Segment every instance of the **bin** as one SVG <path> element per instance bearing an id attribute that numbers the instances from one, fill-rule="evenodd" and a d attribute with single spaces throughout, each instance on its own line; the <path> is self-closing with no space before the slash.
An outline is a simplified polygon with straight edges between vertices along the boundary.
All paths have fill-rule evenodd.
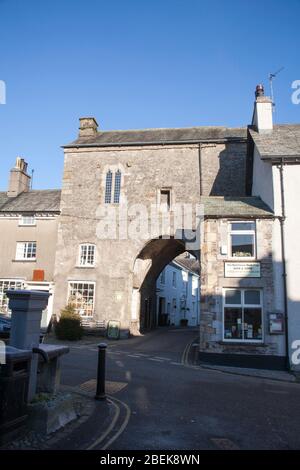
<path id="1" fill-rule="evenodd" d="M 32 353 L 30 350 L 22 350 L 9 346 L 5 346 L 5 364 L 0 364 L 0 444 L 6 441 L 9 435 L 25 423 L 27 416 L 27 403 L 30 368 Z"/>

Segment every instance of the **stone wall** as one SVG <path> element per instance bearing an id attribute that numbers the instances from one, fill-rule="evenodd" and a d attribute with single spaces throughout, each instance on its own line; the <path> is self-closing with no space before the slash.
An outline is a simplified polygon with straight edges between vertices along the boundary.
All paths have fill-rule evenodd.
<path id="1" fill-rule="evenodd" d="M 108 169 L 115 171 L 120 168 L 122 174 L 121 187 L 121 204 L 144 204 L 147 208 L 158 203 L 160 190 L 166 188 L 171 189 L 171 204 L 182 203 L 198 204 L 200 194 L 199 144 L 181 145 L 150 145 L 145 147 L 73 148 L 65 149 L 65 160 L 61 204 L 61 214 L 59 226 L 55 268 L 55 281 L 56 285 L 54 310 L 56 314 L 66 305 L 68 292 L 68 281 L 91 281 L 96 283 L 94 319 L 104 321 L 121 320 L 121 328 L 127 331 L 131 327 L 133 275 L 135 261 L 141 251 L 152 238 L 134 239 L 119 238 L 117 233 L 115 239 L 102 239 L 97 236 L 97 229 L 99 222 L 98 207 L 104 204 L 105 184 L 105 176 Z M 215 186 L 217 192 L 223 190 L 225 195 L 239 194 L 244 196 L 244 191 L 242 170 L 246 156 L 246 152 L 244 143 L 214 145 L 203 149 L 202 174 L 203 188 L 204 193 L 210 194 Z M 92 243 L 96 245 L 96 268 L 83 268 L 77 266 L 79 243 Z M 222 178 L 229 178 L 228 174 L 236 182 L 227 186 L 225 182 L 221 183 Z M 174 248 L 174 257 L 181 253 Z"/>
<path id="2" fill-rule="evenodd" d="M 224 262 L 229 258 L 221 254 L 221 246 L 227 243 L 227 220 L 211 219 L 204 222 L 204 244 L 201 255 L 201 305 L 200 328 L 200 352 L 237 354 L 241 352 L 245 354 L 261 354 L 284 355 L 284 336 L 269 335 L 268 314 L 274 310 L 274 297 L 272 251 L 272 219 L 261 219 L 256 221 L 257 233 L 257 260 L 261 262 L 261 278 L 224 278 Z M 258 288 L 263 290 L 263 312 L 264 340 L 262 344 L 235 344 L 231 342 L 223 342 L 223 289 L 231 287 L 242 288 Z"/>
<path id="3" fill-rule="evenodd" d="M 229 142 L 231 143 L 217 144 L 213 143 L 201 144 L 201 158 L 202 180 L 202 195 L 207 196 L 240 196 L 245 195 L 245 185 L 246 181 L 245 170 L 246 161 L 245 157 L 246 153 L 246 143 L 241 143 Z"/>

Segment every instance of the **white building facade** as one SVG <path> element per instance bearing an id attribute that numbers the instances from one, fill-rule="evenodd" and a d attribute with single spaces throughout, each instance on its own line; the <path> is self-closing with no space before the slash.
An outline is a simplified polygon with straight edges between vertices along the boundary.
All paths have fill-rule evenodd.
<path id="1" fill-rule="evenodd" d="M 195 327 L 199 325 L 200 319 L 200 277 L 196 272 L 184 266 L 188 255 L 174 260 L 164 268 L 159 277 L 156 284 L 157 302 L 157 324 L 163 326 L 163 325 L 178 326 L 188 326 Z"/>
<path id="2" fill-rule="evenodd" d="M 264 96 L 262 86 L 258 88 L 252 125 L 249 129 L 250 151 L 248 155 L 250 175 L 252 172 L 252 179 L 249 189 L 252 195 L 260 196 L 264 201 L 271 208 L 275 215 L 273 227 L 273 244 L 274 300 L 275 307 L 274 316 L 282 317 L 284 321 L 283 329 L 285 333 L 288 367 L 299 370 L 300 356 L 297 352 L 300 342 L 300 247 L 299 242 L 300 218 L 298 204 L 300 197 L 300 125 L 273 125 L 273 118 L 272 103 L 270 98 Z"/>

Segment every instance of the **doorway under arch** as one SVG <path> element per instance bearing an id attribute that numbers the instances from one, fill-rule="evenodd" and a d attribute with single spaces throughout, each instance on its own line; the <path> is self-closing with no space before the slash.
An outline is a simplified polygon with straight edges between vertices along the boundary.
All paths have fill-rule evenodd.
<path id="1" fill-rule="evenodd" d="M 132 305 L 131 304 L 132 316 L 132 332 L 137 333 L 149 330 L 157 326 L 156 307 L 156 282 L 163 269 L 175 258 L 184 252 L 189 251 L 198 261 L 200 258 L 200 251 L 193 251 L 187 250 L 183 240 L 172 238 L 167 239 L 159 238 L 147 242 L 137 256 L 134 263 L 133 272 Z"/>

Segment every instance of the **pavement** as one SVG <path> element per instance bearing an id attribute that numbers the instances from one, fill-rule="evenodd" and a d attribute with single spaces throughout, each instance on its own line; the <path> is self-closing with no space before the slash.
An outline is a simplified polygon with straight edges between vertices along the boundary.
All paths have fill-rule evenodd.
<path id="1" fill-rule="evenodd" d="M 98 402 L 89 419 L 74 430 L 71 437 L 66 437 L 55 448 L 80 448 L 99 450 L 147 450 L 262 449 L 300 449 L 300 386 L 290 374 L 278 371 L 237 370 L 233 368 L 191 364 L 190 357 L 193 343 L 197 341 L 198 331 L 193 329 L 160 328 L 143 336 L 117 341 L 107 341 L 107 402 Z M 68 343 L 71 352 L 62 359 L 62 383 L 65 388 L 83 394 L 93 400 L 96 385 L 97 347 L 99 339 L 90 337 L 76 343 Z"/>

